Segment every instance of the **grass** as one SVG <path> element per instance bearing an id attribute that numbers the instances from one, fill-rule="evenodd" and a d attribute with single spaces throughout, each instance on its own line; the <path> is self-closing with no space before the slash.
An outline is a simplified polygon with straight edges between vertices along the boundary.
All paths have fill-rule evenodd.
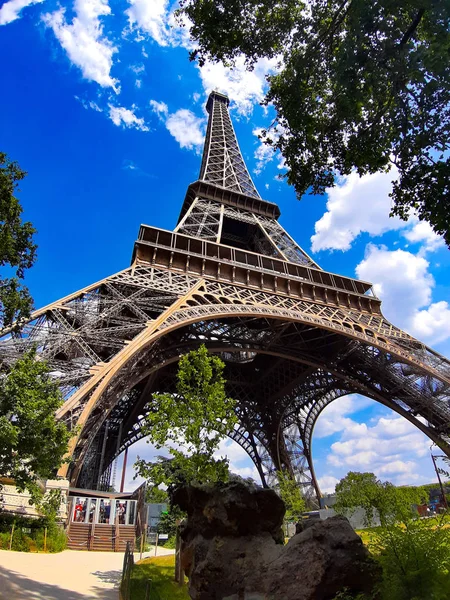
<path id="1" fill-rule="evenodd" d="M 175 559 L 174 555 L 163 556 L 145 559 L 135 564 L 131 579 L 131 597 L 134 600 L 144 600 L 147 583 L 150 578 L 152 593 L 150 597 L 159 597 L 160 600 L 189 600 L 189 596 L 187 591 L 187 587 L 180 587 L 174 580 Z"/>

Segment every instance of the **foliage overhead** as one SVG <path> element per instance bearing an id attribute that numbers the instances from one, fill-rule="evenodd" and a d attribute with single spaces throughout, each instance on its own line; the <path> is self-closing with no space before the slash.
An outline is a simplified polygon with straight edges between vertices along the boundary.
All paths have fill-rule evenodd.
<path id="1" fill-rule="evenodd" d="M 219 357 L 209 354 L 207 348 L 203 345 L 197 350 L 192 351 L 181 357 L 177 374 L 176 393 L 153 394 L 151 408 L 144 429 L 144 435 L 159 449 L 167 445 L 172 456 L 171 460 L 161 460 L 155 463 L 150 463 L 138 458 L 136 465 L 139 474 L 157 486 L 161 483 L 171 486 L 176 485 L 180 480 L 202 482 L 226 481 L 228 477 L 228 460 L 224 458 L 217 460 L 213 458 L 220 442 L 233 428 L 237 421 L 235 413 L 235 401 L 226 395 L 223 373 L 225 365 Z"/>
<path id="2" fill-rule="evenodd" d="M 427 499 L 427 492 L 421 487 L 396 487 L 388 482 L 382 482 L 372 473 L 349 472 L 336 486 L 336 503 L 333 507 L 338 514 L 351 515 L 360 507 L 364 510 L 366 524 L 371 525 L 377 512 L 383 525 L 399 522 L 406 522 L 411 518 L 413 504 L 423 504 Z"/>
<path id="3" fill-rule="evenodd" d="M 37 360 L 35 352 L 31 351 L 18 360 L 0 379 L 0 474 L 12 477 L 18 489 L 22 491 L 26 489 L 30 494 L 34 502 L 39 502 L 42 495 L 37 482 L 39 478 L 45 479 L 54 477 L 65 455 L 70 435 L 64 423 L 56 421 L 55 412 L 64 402 L 56 381 L 51 376 L 45 362 Z"/>
<path id="4" fill-rule="evenodd" d="M 15 195 L 20 180 L 24 179 L 26 174 L 16 162 L 11 161 L 5 153 L 0 152 L 0 267 L 7 267 L 11 275 L 8 277 L 4 275 L 0 277 L 0 327 L 8 326 L 17 320 L 18 324 L 30 314 L 33 304 L 28 289 L 21 283 L 24 277 L 25 270 L 31 267 L 35 261 L 36 255 L 36 246 L 33 241 L 35 231 L 30 222 L 21 222 L 22 207 Z"/>
<path id="5" fill-rule="evenodd" d="M 446 0 L 317 0 L 281 0 L 275 3 L 267 0 L 181 0 L 180 18 L 188 17 L 194 23 L 190 34 L 199 46 L 191 54 L 191 59 L 221 61 L 230 64 L 242 53 L 251 68 L 260 57 L 279 58 L 278 72 L 269 77 L 269 89 L 264 104 L 273 103 L 278 116 L 271 128 L 262 134 L 264 140 L 281 151 L 286 160 L 288 182 L 294 186 L 299 198 L 308 191 L 319 195 L 335 184 L 337 176 L 346 175 L 355 169 L 359 175 L 387 171 L 393 166 L 392 214 L 407 219 L 411 211 L 430 223 L 436 233 L 443 235 L 450 246 L 450 3 Z"/>

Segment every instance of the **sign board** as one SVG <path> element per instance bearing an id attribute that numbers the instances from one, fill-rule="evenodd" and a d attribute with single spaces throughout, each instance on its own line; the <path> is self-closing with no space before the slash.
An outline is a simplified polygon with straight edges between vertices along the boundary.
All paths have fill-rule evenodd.
<path id="1" fill-rule="evenodd" d="M 160 533 L 159 536 L 159 540 L 167 540 L 169 537 L 169 535 L 165 533 Z"/>
<path id="2" fill-rule="evenodd" d="M 148 535 L 148 542 L 151 544 L 156 544 L 158 538 L 158 534 L 155 532 L 149 532 Z"/>

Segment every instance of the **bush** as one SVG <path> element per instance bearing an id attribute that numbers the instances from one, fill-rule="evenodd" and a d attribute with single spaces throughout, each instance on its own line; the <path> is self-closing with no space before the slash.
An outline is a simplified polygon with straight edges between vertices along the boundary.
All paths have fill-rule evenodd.
<path id="1" fill-rule="evenodd" d="M 54 526 L 55 527 L 50 527 L 47 533 L 46 547 L 46 551 L 52 553 L 60 552 L 67 548 L 67 537 L 65 532 L 61 528 Z M 43 530 L 39 530 L 36 534 L 35 540 L 38 551 L 44 551 L 44 537 L 45 533 Z"/>
<path id="2" fill-rule="evenodd" d="M 413 519 L 404 524 L 379 528 L 369 544 L 370 548 L 383 567 L 383 578 L 381 596 L 383 600 L 447 600 L 450 596 L 450 529 L 446 528 L 441 521 L 436 527 L 436 522 L 430 524 L 427 520 Z"/>
<path id="3" fill-rule="evenodd" d="M 160 544 L 164 546 L 164 548 L 173 549 L 177 548 L 176 547 L 176 535 L 171 535 L 167 540 L 165 540 L 163 544 Z"/>
<path id="4" fill-rule="evenodd" d="M 12 527 L 14 523 L 14 531 L 11 549 L 16 551 L 29 552 L 35 552 L 44 551 L 44 543 L 45 529 L 47 526 L 46 552 L 60 552 L 66 548 L 67 544 L 67 538 L 65 532 L 60 527 L 44 518 L 35 518 L 5 513 L 0 513 L 0 549 L 9 549 Z"/>

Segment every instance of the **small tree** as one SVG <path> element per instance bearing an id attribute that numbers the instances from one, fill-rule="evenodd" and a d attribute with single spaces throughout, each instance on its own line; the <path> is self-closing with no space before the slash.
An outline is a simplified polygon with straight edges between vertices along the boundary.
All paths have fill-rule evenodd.
<path id="1" fill-rule="evenodd" d="M 24 277 L 25 270 L 32 266 L 36 257 L 36 246 L 33 241 L 35 231 L 30 222 L 21 222 L 22 208 L 18 200 L 14 195 L 18 187 L 18 182 L 27 175 L 16 162 L 11 161 L 5 153 L 0 152 L 0 266 L 7 266 L 12 269 L 13 277 L 0 277 L 0 327 L 8 326 L 17 320 L 18 324 L 25 318 L 29 316 L 33 303 L 28 290 L 21 282 Z"/>
<path id="2" fill-rule="evenodd" d="M 225 457 L 219 460 L 214 459 L 214 454 L 221 440 L 232 430 L 237 420 L 235 413 L 235 401 L 226 395 L 223 373 L 225 365 L 219 357 L 209 354 L 207 348 L 203 345 L 197 350 L 191 351 L 180 359 L 177 377 L 176 394 L 154 394 L 151 403 L 151 410 L 143 431 L 150 441 L 159 449 L 168 445 L 172 459 L 168 461 L 148 462 L 138 458 L 136 465 L 138 472 L 157 486 L 161 483 L 171 486 L 183 479 L 187 481 L 206 482 L 225 481 L 228 477 L 228 461 Z"/>
<path id="3" fill-rule="evenodd" d="M 0 379 L 0 474 L 12 476 L 19 491 L 28 490 L 34 503 L 40 501 L 42 494 L 37 483 L 38 478 L 52 478 L 61 464 L 66 451 L 70 434 L 65 424 L 56 420 L 55 412 L 63 404 L 63 398 L 56 382 L 51 376 L 45 362 L 37 360 L 35 352 L 31 351 L 18 360 Z"/>
<path id="4" fill-rule="evenodd" d="M 286 508 L 285 521 L 299 520 L 301 513 L 305 511 L 306 505 L 305 501 L 302 495 L 298 484 L 294 477 L 282 471 L 278 471 L 277 475 L 279 484 L 279 494 L 283 501 Z"/>

